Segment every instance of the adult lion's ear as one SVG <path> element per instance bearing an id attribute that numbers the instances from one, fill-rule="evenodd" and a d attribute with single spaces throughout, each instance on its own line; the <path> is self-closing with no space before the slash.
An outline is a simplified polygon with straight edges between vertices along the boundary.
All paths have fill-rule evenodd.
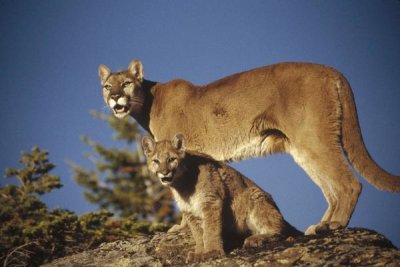
<path id="1" fill-rule="evenodd" d="M 102 85 L 104 85 L 105 82 L 110 75 L 111 73 L 111 71 L 106 65 L 102 64 L 100 66 L 99 64 L 98 74 Z"/>
<path id="2" fill-rule="evenodd" d="M 137 80 L 142 81 L 143 81 L 144 77 L 143 67 L 142 63 L 138 60 L 133 60 L 129 65 L 128 69 L 129 71 Z"/>
<path id="3" fill-rule="evenodd" d="M 144 136 L 142 139 L 142 143 L 141 141 L 143 151 L 146 157 L 148 157 L 154 152 L 155 146 L 155 141 L 152 137 L 148 136 Z"/>
<path id="4" fill-rule="evenodd" d="M 180 153 L 184 153 L 186 150 L 185 142 L 186 144 L 185 136 L 183 134 L 177 133 L 179 134 L 176 134 L 173 140 L 173 145 Z"/>

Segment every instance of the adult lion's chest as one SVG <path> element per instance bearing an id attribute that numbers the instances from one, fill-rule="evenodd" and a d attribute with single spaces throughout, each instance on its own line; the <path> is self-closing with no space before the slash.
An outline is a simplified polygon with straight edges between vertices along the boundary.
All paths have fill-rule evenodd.
<path id="1" fill-rule="evenodd" d="M 206 114 L 207 107 L 194 108 L 193 99 L 189 101 L 185 98 L 177 96 L 171 98 L 166 95 L 162 95 L 155 99 L 150 114 L 150 118 L 149 127 L 156 140 L 169 140 L 178 133 L 184 134 L 187 141 L 187 145 L 189 150 L 203 151 L 207 150 L 207 144 L 211 141 L 204 137 L 209 133 L 209 120 L 207 123 Z"/>

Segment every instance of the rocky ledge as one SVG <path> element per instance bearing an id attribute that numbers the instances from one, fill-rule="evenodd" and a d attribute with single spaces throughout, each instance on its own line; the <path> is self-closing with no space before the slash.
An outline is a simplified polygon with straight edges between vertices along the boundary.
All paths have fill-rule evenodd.
<path id="1" fill-rule="evenodd" d="M 224 266 L 229 267 L 238 266 L 256 266 L 260 267 L 269 266 L 400 266 L 400 250 L 381 234 L 366 229 L 352 228 L 332 232 L 316 236 L 303 236 L 278 242 L 268 243 L 264 247 L 256 249 L 237 249 L 230 252 L 227 256 L 190 265 L 185 264 L 186 254 L 194 247 L 194 242 L 187 230 L 173 233 L 158 233 L 153 236 L 138 237 L 127 240 L 105 243 L 96 249 L 63 258 L 58 259 L 44 266 L 70 267 L 75 266 L 97 267 L 102 266 L 130 266 Z"/>

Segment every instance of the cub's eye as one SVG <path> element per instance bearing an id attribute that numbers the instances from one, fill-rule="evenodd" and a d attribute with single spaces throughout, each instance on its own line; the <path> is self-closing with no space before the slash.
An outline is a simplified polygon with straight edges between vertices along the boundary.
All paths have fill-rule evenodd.
<path id="1" fill-rule="evenodd" d="M 168 163 L 171 163 L 175 161 L 176 160 L 178 159 L 174 157 L 170 157 L 172 158 L 168 158 Z"/>
<path id="2" fill-rule="evenodd" d="M 108 91 L 112 90 L 111 89 L 111 85 L 108 84 L 104 86 L 104 90 L 105 89 Z"/>
<path id="3" fill-rule="evenodd" d="M 152 162 L 158 165 L 159 163 L 160 165 L 160 161 L 158 159 L 154 159 L 153 161 L 152 159 Z"/>

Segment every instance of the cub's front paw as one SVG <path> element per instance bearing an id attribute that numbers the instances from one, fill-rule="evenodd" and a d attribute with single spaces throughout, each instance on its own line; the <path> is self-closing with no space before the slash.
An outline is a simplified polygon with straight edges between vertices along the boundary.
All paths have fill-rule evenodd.
<path id="1" fill-rule="evenodd" d="M 266 243 L 270 241 L 274 241 L 279 239 L 281 237 L 278 235 L 271 235 L 261 234 L 257 234 L 246 238 L 243 245 L 244 248 L 256 248 L 261 247 Z"/>
<path id="2" fill-rule="evenodd" d="M 222 250 L 213 250 L 206 252 L 201 255 L 202 260 L 205 260 L 218 258 L 224 256 L 225 256 L 225 252 Z"/>
<path id="3" fill-rule="evenodd" d="M 172 226 L 168 231 L 168 233 L 176 232 L 180 231 L 186 227 L 179 224 L 176 224 Z"/>
<path id="4" fill-rule="evenodd" d="M 188 264 L 192 263 L 197 262 L 199 258 L 199 254 L 194 253 L 196 252 L 191 251 L 189 252 L 188 252 L 186 260 L 186 264 Z"/>
<path id="5" fill-rule="evenodd" d="M 193 263 L 194 263 L 211 259 L 219 258 L 220 257 L 225 256 L 225 255 L 224 251 L 212 250 L 204 253 L 196 253 L 192 251 L 188 253 L 186 260 L 186 264 Z"/>

